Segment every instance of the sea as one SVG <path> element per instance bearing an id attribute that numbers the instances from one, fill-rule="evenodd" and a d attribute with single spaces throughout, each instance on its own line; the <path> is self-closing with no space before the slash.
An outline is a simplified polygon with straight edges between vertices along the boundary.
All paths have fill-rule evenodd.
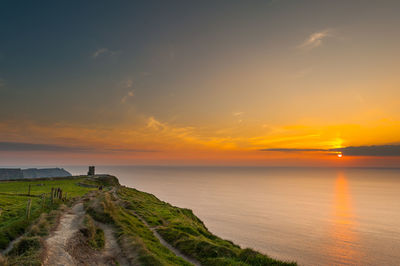
<path id="1" fill-rule="evenodd" d="M 300 265 L 400 265 L 400 169 L 356 168 L 291 168 L 245 167 L 203 167 L 151 166 L 97 166 L 95 172 L 116 175 L 122 184 L 136 189 L 154 194 L 160 199 L 179 207 L 189 208 L 202 220 L 211 232 L 225 239 L 231 240 L 243 247 L 250 247 L 277 259 L 296 262 Z M 74 174 L 83 174 L 88 170 L 84 167 L 64 167 Z"/>

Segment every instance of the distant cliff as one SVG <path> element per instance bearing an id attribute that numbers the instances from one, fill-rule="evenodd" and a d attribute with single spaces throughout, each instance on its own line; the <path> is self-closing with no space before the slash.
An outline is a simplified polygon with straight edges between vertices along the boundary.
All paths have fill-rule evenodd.
<path id="1" fill-rule="evenodd" d="M 57 177 L 63 177 L 72 176 L 69 172 L 64 169 L 60 168 L 44 168 L 40 169 L 34 168 L 25 169 L 15 168 L 0 168 L 0 180 L 10 180 L 14 179 L 31 178 L 36 178 Z"/>
<path id="2" fill-rule="evenodd" d="M 0 180 L 20 179 L 24 178 L 22 170 L 19 168 L 0 168 Z"/>

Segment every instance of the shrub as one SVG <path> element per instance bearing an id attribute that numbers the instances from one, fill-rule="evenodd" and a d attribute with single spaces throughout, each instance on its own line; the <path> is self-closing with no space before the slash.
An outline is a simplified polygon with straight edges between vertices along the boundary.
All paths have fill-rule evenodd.
<path id="1" fill-rule="evenodd" d="M 13 248 L 10 252 L 10 254 L 15 255 L 21 255 L 25 253 L 35 251 L 41 248 L 40 238 L 38 237 L 23 237 L 16 243 L 15 243 Z"/>

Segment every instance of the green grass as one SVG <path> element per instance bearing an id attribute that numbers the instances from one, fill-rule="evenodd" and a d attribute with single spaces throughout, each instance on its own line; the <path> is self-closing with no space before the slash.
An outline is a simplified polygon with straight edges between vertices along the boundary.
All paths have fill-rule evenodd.
<path id="1" fill-rule="evenodd" d="M 27 228 L 33 221 L 39 217 L 42 212 L 48 212 L 54 209 L 57 209 L 61 201 L 56 201 L 52 204 L 50 201 L 50 196 L 51 188 L 61 188 L 65 196 L 67 192 L 68 198 L 82 196 L 94 188 L 89 188 L 77 186 L 76 184 L 84 179 L 77 179 L 69 178 L 71 179 L 38 180 L 32 181 L 0 181 L 0 188 L 0 249 L 6 248 L 10 241 L 11 241 L 20 235 L 24 234 Z M 38 197 L 19 196 L 22 194 L 28 194 L 29 185 L 31 185 L 31 195 L 39 195 L 46 194 L 46 198 L 43 205 L 42 199 Z M 26 213 L 27 205 L 29 198 L 31 201 L 31 209 L 30 218 L 27 220 Z"/>
<path id="2" fill-rule="evenodd" d="M 95 219 L 101 222 L 112 224 L 117 228 L 118 235 L 118 239 L 123 249 L 125 249 L 127 254 L 133 255 L 129 258 L 128 258 L 133 265 L 147 265 L 151 266 L 162 265 L 192 265 L 178 257 L 168 249 L 162 245 L 154 235 L 137 217 L 133 215 L 127 210 L 115 202 L 110 194 L 107 192 L 98 197 L 99 203 L 92 202 L 88 205 L 87 212 Z"/>
<path id="3" fill-rule="evenodd" d="M 67 192 L 69 196 L 73 197 L 77 196 L 81 196 L 94 188 L 90 188 L 82 187 L 75 184 L 85 181 L 85 178 L 66 178 L 62 179 L 44 180 L 44 179 L 32 181 L 0 181 L 0 193 L 15 194 L 27 194 L 29 189 L 29 185 L 31 185 L 31 195 L 40 195 L 44 193 L 50 193 L 52 187 L 56 188 L 60 187 L 63 191 L 63 193 Z"/>
<path id="4" fill-rule="evenodd" d="M 37 220 L 35 220 L 34 224 L 27 229 L 29 231 L 21 239 L 14 244 L 13 249 L 6 255 L 8 256 L 2 258 L 3 262 L 2 263 L 0 257 L 0 265 L 31 265 L 41 265 L 41 252 L 43 251 L 42 242 L 43 237 L 47 236 L 55 225 L 58 218 L 66 207 L 62 204 L 59 209 L 53 210 L 48 213 L 43 212 Z"/>
<path id="5" fill-rule="evenodd" d="M 185 254 L 200 261 L 204 265 L 297 265 L 294 263 L 284 262 L 273 259 L 265 255 L 250 249 L 242 249 L 230 241 L 224 240 L 210 233 L 201 220 L 195 216 L 191 210 L 178 208 L 159 200 L 153 195 L 129 188 L 123 187 L 119 187 L 118 194 L 124 201 L 124 206 L 144 218 L 149 225 L 156 228 L 159 233 L 165 240 Z"/>
<path id="6" fill-rule="evenodd" d="M 86 215 L 85 217 L 84 224 L 85 228 L 80 231 L 87 237 L 88 241 L 88 243 L 93 249 L 98 250 L 104 248 L 105 244 L 104 231 L 100 228 L 96 226 L 93 219 L 90 215 Z"/>

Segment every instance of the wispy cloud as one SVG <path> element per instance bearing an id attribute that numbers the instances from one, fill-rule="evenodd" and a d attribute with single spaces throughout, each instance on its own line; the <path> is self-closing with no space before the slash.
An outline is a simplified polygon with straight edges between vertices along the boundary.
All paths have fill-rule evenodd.
<path id="1" fill-rule="evenodd" d="M 149 117 L 147 121 L 147 128 L 157 129 L 161 129 L 166 127 L 167 126 L 163 123 L 159 121 L 153 117 Z"/>
<path id="2" fill-rule="evenodd" d="M 125 95 L 121 98 L 121 103 L 125 103 L 129 98 L 134 97 L 134 91 L 132 91 L 134 90 L 130 91 Z"/>
<path id="3" fill-rule="evenodd" d="M 233 112 L 233 116 L 236 117 L 238 123 L 239 123 L 243 122 L 243 118 L 244 112 Z"/>
<path id="4" fill-rule="evenodd" d="M 95 59 L 96 59 L 101 56 L 114 56 L 120 53 L 119 51 L 114 51 L 110 50 L 107 48 L 101 48 L 97 49 L 92 55 L 92 58 Z"/>
<path id="5" fill-rule="evenodd" d="M 289 76 L 290 78 L 295 79 L 300 79 L 305 77 L 309 75 L 313 72 L 313 69 L 311 68 L 305 68 L 303 69 L 302 69 L 293 74 L 294 75 Z"/>
<path id="6" fill-rule="evenodd" d="M 129 78 L 125 80 L 121 83 L 122 88 L 132 88 L 133 86 L 133 80 Z"/>
<path id="7" fill-rule="evenodd" d="M 322 45 L 324 39 L 334 36 L 331 29 L 326 29 L 324 30 L 312 33 L 303 43 L 298 46 L 300 48 L 309 50 L 318 47 Z"/>
<path id="8" fill-rule="evenodd" d="M 134 90 L 132 90 L 133 86 L 133 80 L 129 78 L 128 78 L 121 83 L 121 87 L 124 89 L 130 89 L 121 99 L 121 103 L 125 103 L 129 98 L 134 97 Z"/>

